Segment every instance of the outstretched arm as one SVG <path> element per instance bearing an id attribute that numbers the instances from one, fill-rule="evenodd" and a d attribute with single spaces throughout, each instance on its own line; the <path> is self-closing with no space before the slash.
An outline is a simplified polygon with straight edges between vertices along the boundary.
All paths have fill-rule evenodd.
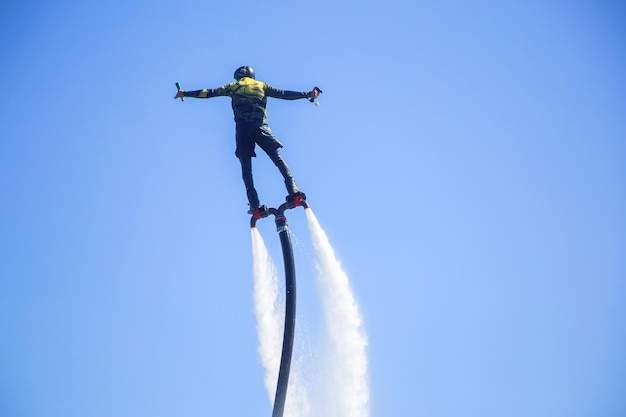
<path id="1" fill-rule="evenodd" d="M 319 94 L 319 90 L 316 88 L 309 92 L 299 92 L 287 90 L 283 90 L 275 88 L 268 84 L 265 84 L 265 96 L 276 98 L 288 100 L 292 100 L 304 98 L 317 98 Z"/>
<path id="2" fill-rule="evenodd" d="M 178 90 L 177 94 L 175 98 L 191 97 L 194 98 L 209 98 L 219 96 L 228 96 L 230 92 L 229 84 L 228 85 L 213 89 L 208 89 L 196 90 L 192 91 Z"/>

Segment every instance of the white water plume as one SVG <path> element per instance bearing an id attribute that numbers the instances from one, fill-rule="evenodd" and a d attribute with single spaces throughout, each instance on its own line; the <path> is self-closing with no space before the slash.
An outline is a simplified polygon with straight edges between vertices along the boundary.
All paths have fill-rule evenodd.
<path id="1" fill-rule="evenodd" d="M 254 309 L 257 320 L 257 332 L 259 343 L 258 350 L 265 373 L 264 378 L 264 384 L 270 400 L 270 405 L 274 403 L 282 351 L 284 316 L 284 303 L 278 301 L 279 288 L 277 271 L 260 234 L 256 228 L 252 228 L 253 269 L 254 283 Z M 294 360 L 291 365 L 291 370 L 289 378 L 289 386 L 284 414 L 285 417 L 299 417 L 306 416 L 310 410 L 307 392 L 304 381 L 299 370 L 298 362 Z"/>
<path id="2" fill-rule="evenodd" d="M 317 284 L 324 314 L 324 334 L 315 340 L 321 343 L 316 348 L 324 349 L 314 362 L 303 364 L 302 352 L 294 351 L 284 417 L 369 417 L 369 388 L 367 372 L 367 339 L 358 305 L 349 284 L 348 278 L 334 252 L 326 235 L 312 211 L 309 207 L 305 212 L 316 256 Z M 259 342 L 259 353 L 265 372 L 264 381 L 270 400 L 273 405 L 281 357 L 284 319 L 284 303 L 278 301 L 279 289 L 277 271 L 258 230 L 252 227 L 254 287 L 254 308 L 257 319 L 257 330 Z M 304 375 L 301 364 L 309 371 Z M 309 396 L 315 399 L 309 402 Z"/>
<path id="3" fill-rule="evenodd" d="M 257 228 L 252 228 L 253 271 L 254 283 L 254 310 L 257 320 L 257 333 L 259 341 L 258 350 L 265 373 L 264 382 L 271 404 L 273 404 L 277 378 L 278 377 L 282 345 L 282 333 L 280 325 L 283 319 L 277 310 L 278 281 L 276 269 L 263 240 Z"/>
<path id="4" fill-rule="evenodd" d="M 311 209 L 305 210 L 308 224 L 317 258 L 318 285 L 325 316 L 325 321 L 331 344 L 323 376 L 327 392 L 320 393 L 326 403 L 324 414 L 331 417 L 367 417 L 369 413 L 369 387 L 367 373 L 367 340 L 360 311 L 346 275 L 330 244 L 329 240 Z"/>

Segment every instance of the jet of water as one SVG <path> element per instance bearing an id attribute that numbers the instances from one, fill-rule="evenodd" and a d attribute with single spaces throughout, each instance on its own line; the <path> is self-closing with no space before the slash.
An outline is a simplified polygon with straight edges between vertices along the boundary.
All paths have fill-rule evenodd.
<path id="1" fill-rule="evenodd" d="M 251 228 L 253 257 L 254 297 L 254 310 L 257 320 L 257 334 L 259 341 L 258 350 L 265 373 L 264 382 L 271 404 L 273 404 L 279 369 L 282 341 L 281 323 L 284 319 L 278 311 L 277 301 L 278 291 L 278 280 L 275 266 L 268 252 L 262 237 L 257 228 Z"/>
<path id="2" fill-rule="evenodd" d="M 257 228 L 252 228 L 253 267 L 254 287 L 254 310 L 257 320 L 257 334 L 259 342 L 258 350 L 265 373 L 264 378 L 264 384 L 268 394 L 270 402 L 273 406 L 281 358 L 284 321 L 284 303 L 278 300 L 279 291 L 278 276 L 275 265 Z M 289 386 L 284 414 L 285 417 L 302 417 L 308 415 L 310 408 L 306 386 L 300 371 L 298 361 L 292 364 Z"/>
<path id="3" fill-rule="evenodd" d="M 348 278 L 335 254 L 327 236 L 312 210 L 308 208 L 306 212 L 308 226 L 317 258 L 318 285 L 325 316 L 325 321 L 331 344 L 325 376 L 328 390 L 323 396 L 327 398 L 327 415 L 341 417 L 367 417 L 369 413 L 369 386 L 367 372 L 367 340 L 359 307 L 351 289 Z"/>
<path id="4" fill-rule="evenodd" d="M 306 379 L 299 366 L 300 358 L 295 359 L 296 366 L 292 366 L 284 417 L 369 417 L 369 387 L 367 371 L 367 340 L 362 317 L 347 276 L 337 258 L 326 234 L 310 208 L 305 211 L 316 257 L 317 285 L 323 308 L 326 333 L 317 340 L 318 348 L 326 348 L 318 358 L 320 363 L 314 364 L 316 376 Z M 273 404 L 280 363 L 284 319 L 283 304 L 278 300 L 279 290 L 277 271 L 257 228 L 252 228 L 254 288 L 254 309 L 257 319 L 257 330 L 259 342 L 259 353 L 265 372 L 264 383 L 272 405 Z M 314 401 L 310 402 L 308 389 L 311 385 L 315 387 Z"/>

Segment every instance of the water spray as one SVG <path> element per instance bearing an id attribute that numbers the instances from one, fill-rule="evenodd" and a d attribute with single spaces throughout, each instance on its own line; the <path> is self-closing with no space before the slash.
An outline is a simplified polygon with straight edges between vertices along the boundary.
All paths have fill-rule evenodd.
<path id="1" fill-rule="evenodd" d="M 307 392 L 297 379 L 289 390 L 293 390 L 286 417 L 317 415 L 347 417 L 369 417 L 369 385 L 367 371 L 367 340 L 359 307 L 350 286 L 347 275 L 343 270 L 325 233 L 305 199 L 285 203 L 277 209 L 267 208 L 254 212 L 251 220 L 255 273 L 255 310 L 257 318 L 260 345 L 259 352 L 266 371 L 265 384 L 271 399 L 273 382 L 278 380 L 274 397 L 272 417 L 283 417 L 284 413 L 292 359 L 295 324 L 296 298 L 295 264 L 285 210 L 302 205 L 306 208 L 305 212 L 316 256 L 318 290 L 322 303 L 330 349 L 322 359 L 322 366 L 318 367 L 322 380 L 318 381 L 319 393 L 314 400 L 316 412 L 309 413 Z M 271 261 L 256 226 L 256 221 L 270 215 L 275 215 L 276 226 L 280 237 L 285 269 L 285 308 L 283 340 L 279 366 L 278 349 L 280 342 L 280 317 L 276 310 L 277 281 L 275 268 L 267 266 Z M 269 278 L 257 279 L 258 271 L 263 271 Z M 265 267 L 259 269 L 257 263 L 261 260 Z"/>

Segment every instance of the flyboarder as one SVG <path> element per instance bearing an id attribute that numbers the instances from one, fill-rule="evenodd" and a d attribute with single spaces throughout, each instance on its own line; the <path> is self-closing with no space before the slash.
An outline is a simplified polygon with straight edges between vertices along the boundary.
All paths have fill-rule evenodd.
<path id="1" fill-rule="evenodd" d="M 307 98 L 311 101 L 318 97 L 321 90 L 315 86 L 310 92 L 300 92 L 277 89 L 266 83 L 256 80 L 254 70 L 249 66 L 243 66 L 235 70 L 234 77 L 236 81 L 218 88 L 187 91 L 180 89 L 174 98 L 190 97 L 195 98 L 210 98 L 220 96 L 230 96 L 236 127 L 236 149 L 235 154 L 240 161 L 244 183 L 250 208 L 249 213 L 254 214 L 260 210 L 267 210 L 266 206 L 261 206 L 257 192 L 254 187 L 252 172 L 252 157 L 256 157 L 255 148 L 257 144 L 266 153 L 282 174 L 288 194 L 286 198 L 288 202 L 294 199 L 306 199 L 305 194 L 300 191 L 288 166 L 280 154 L 280 148 L 284 145 L 276 139 L 267 123 L 266 112 L 267 97 L 291 100 Z"/>

